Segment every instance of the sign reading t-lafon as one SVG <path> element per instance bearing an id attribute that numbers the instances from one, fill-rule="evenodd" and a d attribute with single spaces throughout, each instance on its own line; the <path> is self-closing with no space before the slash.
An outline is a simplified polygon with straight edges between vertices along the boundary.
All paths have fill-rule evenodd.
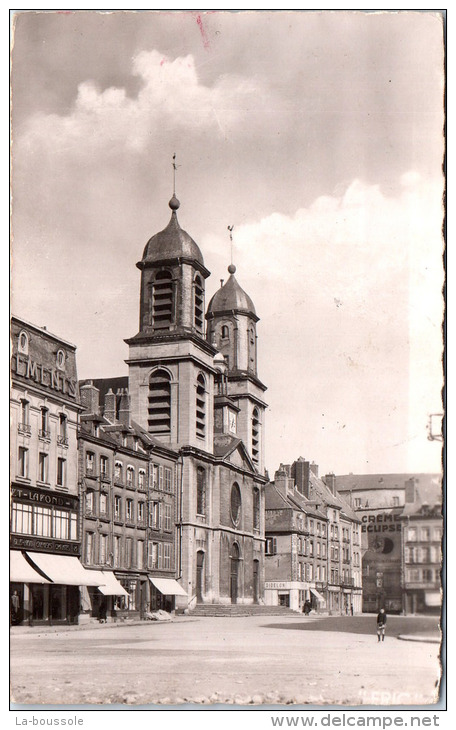
<path id="1" fill-rule="evenodd" d="M 397 532 L 401 531 L 401 518 L 399 514 L 385 513 L 380 513 L 372 515 L 362 515 L 362 532 Z"/>
<path id="2" fill-rule="evenodd" d="M 23 487 L 12 487 L 11 492 L 13 497 L 23 500 L 50 506 L 65 507 L 63 508 L 77 509 L 78 503 L 78 498 L 70 496 L 53 493 L 44 492 L 33 488 Z"/>
<path id="3" fill-rule="evenodd" d="M 76 398 L 77 394 L 76 381 L 67 377 L 61 372 L 56 369 L 45 367 L 44 365 L 33 360 L 28 356 L 18 353 L 15 357 L 16 363 L 15 372 L 19 375 L 33 381 L 38 384 L 60 392 L 67 395 L 72 398 Z"/>

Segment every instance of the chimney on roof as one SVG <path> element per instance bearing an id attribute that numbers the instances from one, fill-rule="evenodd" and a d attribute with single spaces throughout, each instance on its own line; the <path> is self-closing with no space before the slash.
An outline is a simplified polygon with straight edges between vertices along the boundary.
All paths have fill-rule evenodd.
<path id="1" fill-rule="evenodd" d="M 104 417 L 111 423 L 115 423 L 116 419 L 116 396 L 111 389 L 105 394 L 104 405 Z"/>
<path id="2" fill-rule="evenodd" d="M 287 492 L 289 478 L 287 473 L 286 466 L 280 463 L 279 469 L 275 472 L 274 477 L 274 484 L 276 488 L 280 491 L 282 495 L 286 496 Z"/>
<path id="3" fill-rule="evenodd" d="M 317 464 L 313 461 L 312 462 L 310 465 L 310 469 L 314 475 L 318 478 L 319 472 L 319 468 Z"/>
<path id="4" fill-rule="evenodd" d="M 92 381 L 89 381 L 87 384 L 80 386 L 80 397 L 81 403 L 87 413 L 98 415 L 99 413 L 99 389 L 94 386 Z"/>
<path id="5" fill-rule="evenodd" d="M 408 504 L 414 503 L 416 500 L 416 496 L 415 479 L 416 478 L 412 477 L 405 482 L 405 503 Z"/>
<path id="6" fill-rule="evenodd" d="M 311 466 L 309 462 L 301 458 L 293 463 L 291 472 L 295 482 L 298 492 L 308 499 L 310 499 L 310 476 Z"/>
<path id="7" fill-rule="evenodd" d="M 336 493 L 336 478 L 335 473 L 331 472 L 327 474 L 326 473 L 324 480 L 325 483 L 330 490 L 333 495 L 337 494 Z"/>
<path id="8" fill-rule="evenodd" d="M 120 423 L 126 426 L 130 426 L 130 397 L 127 389 L 122 389 L 120 400 L 119 409 L 119 416 L 118 416 Z"/>

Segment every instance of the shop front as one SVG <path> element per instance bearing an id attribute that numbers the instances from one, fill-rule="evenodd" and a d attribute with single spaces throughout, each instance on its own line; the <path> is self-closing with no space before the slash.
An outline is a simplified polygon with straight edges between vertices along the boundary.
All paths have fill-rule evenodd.
<path id="1" fill-rule="evenodd" d="M 150 586 L 150 611 L 164 610 L 170 613 L 175 612 L 175 595 L 187 597 L 187 594 L 180 584 L 176 580 L 168 578 L 158 578 L 149 576 Z"/>
<path id="2" fill-rule="evenodd" d="M 121 595 L 113 595 L 113 608 L 116 618 L 121 619 L 132 619 L 143 618 L 146 611 L 149 600 L 149 592 L 147 576 L 137 573 L 130 573 L 115 571 L 115 577 L 125 592 Z"/>
<path id="3" fill-rule="evenodd" d="M 73 624 L 78 623 L 80 604 L 80 587 L 97 584 L 89 572 L 84 569 L 77 557 L 57 555 L 27 551 L 19 551 L 11 550 L 10 555 L 10 603 L 11 623 L 18 624 L 25 622 L 32 624 Z"/>
<path id="4" fill-rule="evenodd" d="M 266 581 L 264 585 L 264 596 L 266 605 L 275 606 L 283 606 L 291 609 L 295 611 L 302 611 L 306 600 L 308 600 L 309 590 L 309 583 L 300 581 Z"/>
<path id="5" fill-rule="evenodd" d="M 81 620 L 86 620 L 93 618 L 101 622 L 110 622 L 116 620 L 116 611 L 115 607 L 116 603 L 121 596 L 128 600 L 129 594 L 117 579 L 112 571 L 98 570 L 90 570 L 91 575 L 98 581 L 99 585 L 87 587 L 83 592 Z"/>

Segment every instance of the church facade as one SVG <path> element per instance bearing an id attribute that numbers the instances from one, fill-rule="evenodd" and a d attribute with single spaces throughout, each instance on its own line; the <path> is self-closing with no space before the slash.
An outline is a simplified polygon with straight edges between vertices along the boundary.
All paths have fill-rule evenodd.
<path id="1" fill-rule="evenodd" d="M 177 607 L 193 609 L 198 603 L 262 603 L 264 586 L 264 486 L 267 481 L 264 466 L 264 445 L 265 387 L 258 378 L 256 324 L 258 320 L 253 303 L 237 282 L 233 264 L 229 268 L 230 277 L 205 308 L 205 282 L 209 276 L 199 247 L 180 226 L 177 217 L 179 202 L 174 195 L 170 201 L 171 217 L 167 227 L 149 240 L 137 265 L 141 272 L 139 332 L 128 340 L 129 393 L 132 420 L 165 446 L 179 453 L 176 522 L 176 576 L 187 596 L 177 596 Z"/>

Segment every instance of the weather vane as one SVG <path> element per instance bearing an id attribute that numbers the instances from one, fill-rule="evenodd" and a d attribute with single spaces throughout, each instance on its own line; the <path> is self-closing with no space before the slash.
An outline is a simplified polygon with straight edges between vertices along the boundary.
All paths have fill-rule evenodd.
<path id="1" fill-rule="evenodd" d="M 230 259 L 231 266 L 233 263 L 233 239 L 232 232 L 234 228 L 234 225 L 228 225 L 227 228 L 230 233 L 231 253 Z"/>
<path id="2" fill-rule="evenodd" d="M 179 166 L 181 165 L 177 165 L 175 161 L 176 159 L 176 153 L 174 153 L 173 156 L 173 160 L 172 164 L 173 168 L 173 194 L 175 197 L 176 191 L 176 171 Z"/>

